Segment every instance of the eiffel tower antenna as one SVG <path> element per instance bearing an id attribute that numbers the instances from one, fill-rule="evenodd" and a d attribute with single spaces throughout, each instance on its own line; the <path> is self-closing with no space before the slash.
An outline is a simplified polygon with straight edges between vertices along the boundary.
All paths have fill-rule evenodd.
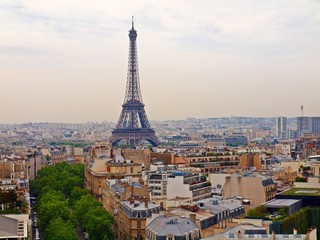
<path id="1" fill-rule="evenodd" d="M 138 66 L 137 47 L 136 43 L 137 33 L 134 27 L 134 19 L 132 15 L 132 28 L 129 32 L 130 45 L 129 46 L 129 53 L 128 66 L 127 81 L 125 97 L 120 116 L 115 129 L 112 131 L 112 135 L 109 139 L 110 143 L 114 145 L 118 144 L 121 140 L 132 146 L 140 145 L 144 140 L 150 142 L 153 146 L 157 146 L 159 143 L 159 141 L 155 134 L 155 131 L 151 127 L 145 111 L 140 88 L 140 84 Z"/>
<path id="2" fill-rule="evenodd" d="M 134 29 L 134 16 L 132 16 L 132 29 Z"/>

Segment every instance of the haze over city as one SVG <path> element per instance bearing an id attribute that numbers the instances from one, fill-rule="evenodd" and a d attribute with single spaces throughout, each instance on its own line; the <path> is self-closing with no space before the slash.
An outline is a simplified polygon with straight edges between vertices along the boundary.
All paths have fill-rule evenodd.
<path id="1" fill-rule="evenodd" d="M 188 117 L 216 117 L 236 115 L 243 116 L 300 116 L 300 105 L 305 105 L 305 115 L 319 115 L 320 63 L 320 1 L 313 0 L 295 1 L 154 1 L 96 1 L 92 2 L 81 0 L 17 1 L 5 0 L 0 2 L 0 29 L 2 33 L 0 44 L 0 106 L 1 112 L 0 123 L 9 123 L 33 121 L 62 122 L 117 121 L 120 113 L 125 93 L 128 58 L 128 31 L 131 27 L 131 16 L 135 16 L 135 28 L 138 33 L 137 41 L 142 97 L 150 120 L 181 119 Z"/>

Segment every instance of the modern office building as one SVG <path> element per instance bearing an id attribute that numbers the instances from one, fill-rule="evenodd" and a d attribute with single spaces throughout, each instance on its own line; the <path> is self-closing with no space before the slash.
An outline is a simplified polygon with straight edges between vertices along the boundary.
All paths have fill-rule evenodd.
<path id="1" fill-rule="evenodd" d="M 285 117 L 278 117 L 276 120 L 276 134 L 277 138 L 282 139 L 286 139 L 287 137 L 287 118 Z"/>
<path id="2" fill-rule="evenodd" d="M 310 118 L 311 132 L 314 133 L 320 133 L 320 117 L 312 117 Z"/>
<path id="3" fill-rule="evenodd" d="M 297 117 L 297 128 L 298 136 L 302 136 L 305 133 L 320 133 L 320 117 Z"/>

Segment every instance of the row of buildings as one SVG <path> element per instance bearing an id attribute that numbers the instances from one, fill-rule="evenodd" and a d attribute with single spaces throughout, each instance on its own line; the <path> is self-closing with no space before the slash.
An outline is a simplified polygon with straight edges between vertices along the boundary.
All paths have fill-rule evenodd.
<path id="1" fill-rule="evenodd" d="M 305 161 L 281 160 L 264 164 L 267 155 L 253 152 L 245 152 L 241 154 L 223 154 L 219 156 L 193 156 L 185 157 L 164 153 L 148 153 L 144 150 L 133 150 L 129 153 L 124 150 L 114 149 L 100 146 L 96 150 L 92 151 L 87 159 L 85 173 L 86 186 L 103 205 L 106 210 L 113 215 L 115 220 L 114 231 L 117 239 L 176 239 L 174 233 L 178 234 L 178 230 L 167 230 L 172 228 L 176 229 L 183 222 L 190 221 L 190 228 L 183 233 L 181 239 L 201 239 L 205 238 L 212 239 L 226 233 L 226 229 L 238 226 L 240 222 L 248 224 L 242 219 L 249 210 L 274 200 L 278 193 L 294 186 L 296 177 L 304 174 Z M 217 161 L 221 163 L 230 161 L 238 164 L 228 165 L 211 166 L 214 170 L 205 173 L 204 169 Z M 261 228 L 263 224 L 267 235 L 269 223 L 261 223 Z M 249 236 L 249 233 L 242 230 L 242 236 Z M 279 202 L 274 202 L 275 206 L 282 206 Z M 159 229 L 163 229 L 161 235 Z"/>

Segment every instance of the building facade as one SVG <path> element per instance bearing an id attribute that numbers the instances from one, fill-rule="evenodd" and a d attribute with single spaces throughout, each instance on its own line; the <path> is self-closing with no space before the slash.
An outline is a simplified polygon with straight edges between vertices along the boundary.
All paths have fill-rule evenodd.
<path id="1" fill-rule="evenodd" d="M 121 202 L 119 212 L 119 229 L 117 239 L 126 240 L 141 240 L 145 239 L 145 233 L 146 227 L 153 217 L 158 216 L 160 211 L 160 206 L 153 203 L 149 201 L 143 201 L 130 199 Z"/>
<path id="2" fill-rule="evenodd" d="M 287 118 L 285 117 L 278 117 L 276 120 L 276 134 L 277 138 L 282 139 L 286 139 L 287 137 Z"/>
<path id="3" fill-rule="evenodd" d="M 261 204 L 274 198 L 277 191 L 276 184 L 272 179 L 263 176 L 247 175 L 238 175 L 234 174 L 226 177 L 226 181 L 223 187 L 223 198 L 231 198 L 237 196 L 242 197 L 250 201 L 252 208 L 261 205 Z"/>
<path id="4" fill-rule="evenodd" d="M 146 240 L 200 240 L 200 231 L 199 229 L 191 219 L 179 217 L 171 217 L 159 216 L 152 221 L 147 227 L 146 232 Z"/>
<path id="5" fill-rule="evenodd" d="M 201 174 L 197 174 L 182 172 L 171 173 L 173 174 L 167 177 L 167 200 L 178 198 L 176 197 L 183 198 L 188 198 L 190 202 L 196 201 L 207 198 L 211 197 L 211 184 L 205 179 L 207 178 L 200 175 Z"/>

